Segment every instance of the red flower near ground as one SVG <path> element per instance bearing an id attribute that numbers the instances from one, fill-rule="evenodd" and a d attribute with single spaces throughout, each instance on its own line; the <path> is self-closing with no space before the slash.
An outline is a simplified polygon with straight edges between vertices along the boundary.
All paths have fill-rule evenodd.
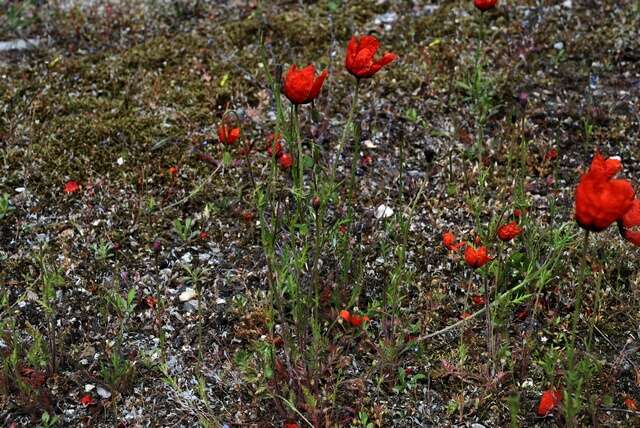
<path id="1" fill-rule="evenodd" d="M 589 170 L 581 176 L 575 195 L 575 219 L 582 228 L 596 232 L 604 230 L 612 223 L 621 219 L 632 206 L 634 201 L 635 193 L 630 183 L 626 180 L 612 178 L 622 169 L 621 158 L 613 157 L 606 159 L 596 152 Z"/>
<path id="2" fill-rule="evenodd" d="M 359 315 L 351 314 L 349 311 L 345 310 L 341 310 L 339 314 L 339 315 L 342 319 L 350 324 L 355 327 L 357 327 L 361 326 L 364 322 L 369 321 L 369 317 L 366 315 L 361 316 Z"/>
<path id="3" fill-rule="evenodd" d="M 237 128 L 232 128 L 222 123 L 217 129 L 217 134 L 220 142 L 226 145 L 232 145 L 239 139 L 240 135 L 240 128 L 236 127 Z"/>
<path id="4" fill-rule="evenodd" d="M 293 422 L 286 422 L 285 424 L 284 422 L 283 428 L 299 428 L 299 425 L 297 423 Z"/>
<path id="5" fill-rule="evenodd" d="M 178 171 L 177 167 L 173 166 L 169 168 L 168 169 L 168 173 L 172 176 L 173 176 L 177 175 Z"/>
<path id="6" fill-rule="evenodd" d="M 523 228 L 519 227 L 517 223 L 514 221 L 507 224 L 501 226 L 498 230 L 498 236 L 500 240 L 505 241 L 509 241 L 513 239 L 519 235 L 523 232 Z"/>
<path id="7" fill-rule="evenodd" d="M 95 404 L 95 400 L 88 394 L 86 394 L 80 398 L 80 403 L 85 407 Z"/>
<path id="8" fill-rule="evenodd" d="M 199 234 L 199 238 L 202 240 L 206 240 L 210 237 L 209 236 L 208 232 L 204 231 L 201 231 Z"/>
<path id="9" fill-rule="evenodd" d="M 471 299 L 474 305 L 480 306 L 485 305 L 486 301 L 484 297 L 479 295 L 475 295 L 471 297 Z"/>
<path id="10" fill-rule="evenodd" d="M 638 407 L 637 403 L 633 398 L 627 397 L 624 400 L 624 404 L 627 408 L 628 410 L 636 412 L 638 411 Z"/>
<path id="11" fill-rule="evenodd" d="M 380 43 L 376 36 L 364 35 L 359 37 L 353 36 L 350 41 L 347 48 L 345 63 L 347 69 L 351 74 L 357 78 L 367 78 L 371 77 L 376 73 L 384 66 L 397 59 L 397 55 L 393 53 L 386 53 L 378 60 L 374 62 L 374 57 L 379 47 Z"/>
<path id="12" fill-rule="evenodd" d="M 444 232 L 442 235 L 442 242 L 445 247 L 449 250 L 453 251 L 457 251 L 467 243 L 463 242 L 456 242 L 456 240 L 455 236 L 452 232 L 448 231 L 449 232 Z"/>
<path id="13" fill-rule="evenodd" d="M 618 225 L 621 235 L 627 240 L 635 245 L 640 246 L 640 200 L 636 199 L 633 203 L 631 208 L 625 213 L 621 220 L 618 221 Z"/>
<path id="14" fill-rule="evenodd" d="M 148 296 L 144 299 L 146 304 L 150 309 L 155 309 L 157 302 L 156 298 L 153 296 Z"/>
<path id="15" fill-rule="evenodd" d="M 289 169 L 293 164 L 293 160 L 292 156 L 288 153 L 283 153 L 278 160 L 279 165 L 284 169 Z"/>
<path id="16" fill-rule="evenodd" d="M 487 11 L 496 6 L 497 2 L 497 0 L 474 0 L 474 6 L 483 12 Z"/>
<path id="17" fill-rule="evenodd" d="M 324 70 L 317 77 L 315 68 L 312 64 L 299 70 L 294 63 L 289 69 L 285 77 L 283 87 L 283 92 L 290 102 L 297 105 L 309 103 L 315 99 L 319 94 L 324 81 L 328 75 L 328 71 Z"/>
<path id="18" fill-rule="evenodd" d="M 70 194 L 78 191 L 80 187 L 78 183 L 75 181 L 71 180 L 66 183 L 65 184 L 63 189 L 64 193 Z"/>
<path id="19" fill-rule="evenodd" d="M 553 148 L 552 148 L 545 154 L 544 159 L 547 160 L 551 161 L 557 159 L 558 155 L 558 153 L 557 149 Z"/>
<path id="20" fill-rule="evenodd" d="M 278 158 L 282 155 L 282 145 L 280 142 L 282 138 L 281 134 L 279 133 L 277 134 L 270 134 L 267 138 L 267 146 L 266 150 L 269 157 L 273 157 L 275 152 L 275 157 Z"/>
<path id="21" fill-rule="evenodd" d="M 469 244 L 466 248 L 464 256 L 465 260 L 469 266 L 475 269 L 483 266 L 491 260 L 487 253 L 487 247 L 481 246 L 477 249 L 470 245 Z"/>
<path id="22" fill-rule="evenodd" d="M 242 212 L 242 217 L 245 222 L 249 222 L 253 220 L 254 216 L 254 214 L 252 211 L 246 210 Z"/>
<path id="23" fill-rule="evenodd" d="M 538 416 L 544 417 L 551 413 L 557 406 L 562 400 L 562 392 L 555 390 L 547 390 L 542 393 L 537 411 Z"/>

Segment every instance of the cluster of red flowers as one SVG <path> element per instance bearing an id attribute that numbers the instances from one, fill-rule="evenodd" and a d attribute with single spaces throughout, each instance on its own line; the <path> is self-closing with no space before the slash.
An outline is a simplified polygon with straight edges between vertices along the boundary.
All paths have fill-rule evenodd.
<path id="1" fill-rule="evenodd" d="M 626 239 L 636 245 L 640 245 L 640 233 L 638 229 L 640 225 L 640 200 L 635 199 L 635 192 L 630 182 L 623 179 L 617 179 L 613 177 L 623 169 L 620 157 L 604 158 L 600 153 L 596 153 L 589 170 L 581 176 L 575 195 L 575 218 L 578 224 L 587 231 L 599 232 L 608 228 L 613 222 L 617 222 L 621 235 Z"/>
<path id="2" fill-rule="evenodd" d="M 379 41 L 375 36 L 365 35 L 359 37 L 353 36 L 348 44 L 346 53 L 345 64 L 347 71 L 358 79 L 371 77 L 387 64 L 397 59 L 397 55 L 393 53 L 385 53 L 379 60 L 373 60 L 380 45 Z M 289 69 L 284 79 L 283 86 L 283 92 L 290 102 L 296 105 L 311 103 L 319 95 L 323 84 L 328 75 L 328 70 L 323 70 L 318 76 L 313 64 L 303 68 L 299 68 L 294 63 Z"/>
<path id="3" fill-rule="evenodd" d="M 492 260 L 488 253 L 486 246 L 478 246 L 477 248 L 465 241 L 461 241 L 457 242 L 455 236 L 450 230 L 442 234 L 442 243 L 448 250 L 456 252 L 465 246 L 464 258 L 467 264 L 474 269 L 480 268 Z M 516 221 L 512 221 L 499 227 L 497 234 L 499 239 L 506 242 L 512 240 L 523 233 L 524 229 L 520 227 Z"/>

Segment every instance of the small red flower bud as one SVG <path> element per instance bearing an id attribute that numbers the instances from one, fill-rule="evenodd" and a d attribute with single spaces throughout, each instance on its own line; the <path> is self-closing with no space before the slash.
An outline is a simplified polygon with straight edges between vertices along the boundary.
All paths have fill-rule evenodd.
<path id="1" fill-rule="evenodd" d="M 78 183 L 75 181 L 71 180 L 66 183 L 65 184 L 63 189 L 64 193 L 70 194 L 78 191 L 80 187 Z"/>
<path id="2" fill-rule="evenodd" d="M 283 153 L 280 157 L 278 161 L 280 166 L 284 169 L 289 169 L 293 164 L 293 160 L 292 156 L 288 153 Z"/>
<path id="3" fill-rule="evenodd" d="M 474 0 L 474 3 L 475 7 L 479 9 L 480 11 L 484 12 L 491 9 L 496 6 L 497 2 L 497 0 Z"/>
<path id="4" fill-rule="evenodd" d="M 232 145 L 239 139 L 240 135 L 240 128 L 231 128 L 224 124 L 221 124 L 217 130 L 218 137 L 221 143 L 228 145 Z"/>

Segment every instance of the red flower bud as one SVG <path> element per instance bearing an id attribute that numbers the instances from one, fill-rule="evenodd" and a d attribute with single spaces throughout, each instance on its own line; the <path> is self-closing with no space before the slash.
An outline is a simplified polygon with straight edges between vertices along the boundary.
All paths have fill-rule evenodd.
<path id="1" fill-rule="evenodd" d="M 217 130 L 218 137 L 221 143 L 228 145 L 232 145 L 239 139 L 240 135 L 240 128 L 231 128 L 224 124 L 221 124 Z"/>
<path id="2" fill-rule="evenodd" d="M 497 0 L 474 0 L 474 6 L 483 12 L 484 12 L 496 6 L 497 2 Z"/>
<path id="3" fill-rule="evenodd" d="M 293 160 L 292 156 L 288 153 L 283 153 L 280 157 L 278 161 L 280 166 L 284 169 L 289 169 L 293 164 Z"/>

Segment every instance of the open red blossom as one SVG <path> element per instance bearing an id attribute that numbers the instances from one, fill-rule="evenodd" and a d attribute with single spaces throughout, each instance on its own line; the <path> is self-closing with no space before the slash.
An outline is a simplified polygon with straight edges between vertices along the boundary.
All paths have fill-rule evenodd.
<path id="1" fill-rule="evenodd" d="M 485 246 L 481 246 L 477 249 L 470 245 L 469 244 L 466 248 L 464 256 L 465 260 L 469 266 L 475 269 L 479 268 L 483 266 L 491 260 L 487 253 L 487 249 Z"/>
<path id="2" fill-rule="evenodd" d="M 635 245 L 640 246 L 640 200 L 635 199 L 631 207 L 618 222 L 619 231 L 624 238 Z"/>
<path id="3" fill-rule="evenodd" d="M 357 78 L 370 78 L 384 66 L 397 59 L 397 55 L 393 53 L 386 53 L 378 60 L 374 62 L 374 57 L 379 47 L 380 43 L 378 39 L 374 36 L 366 35 L 361 36 L 353 36 L 348 44 L 347 48 L 345 64 L 348 71 Z"/>
<path id="4" fill-rule="evenodd" d="M 316 70 L 312 64 L 299 70 L 294 63 L 289 69 L 285 77 L 283 87 L 283 91 L 285 95 L 292 103 L 297 105 L 310 103 L 318 96 L 322 87 L 324 81 L 328 75 L 328 71 L 324 70 L 320 74 L 316 76 Z"/>
<path id="5" fill-rule="evenodd" d="M 575 219 L 581 227 L 587 230 L 597 232 L 604 230 L 615 221 L 621 220 L 634 203 L 635 193 L 630 183 L 626 180 L 613 178 L 622 168 L 621 160 L 617 156 L 606 159 L 596 152 L 589 170 L 581 176 L 575 195 Z"/>
<path id="6" fill-rule="evenodd" d="M 357 327 L 361 326 L 364 322 L 369 321 L 369 317 L 367 315 L 359 316 L 361 315 L 351 314 L 349 311 L 345 310 L 341 310 L 339 315 L 342 319 L 350 324 L 355 327 Z"/>
<path id="7" fill-rule="evenodd" d="M 293 422 L 286 422 L 285 424 L 284 422 L 283 428 L 299 428 L 299 425 L 297 423 Z"/>
<path id="8" fill-rule="evenodd" d="M 547 390 L 542 393 L 537 411 L 538 416 L 544 417 L 550 414 L 557 406 L 562 400 L 562 392 L 555 390 Z"/>
<path id="9" fill-rule="evenodd" d="M 288 153 L 283 153 L 278 160 L 279 165 L 284 169 L 290 169 L 293 164 L 293 157 Z"/>
<path id="10" fill-rule="evenodd" d="M 518 224 L 514 221 L 509 223 L 501 226 L 498 230 L 498 236 L 500 240 L 505 241 L 509 241 L 513 239 L 522 233 L 524 229 L 518 226 Z"/>
<path id="11" fill-rule="evenodd" d="M 177 167 L 173 166 L 169 168 L 168 169 L 168 173 L 172 176 L 173 176 L 177 175 L 178 171 Z"/>
<path id="12" fill-rule="evenodd" d="M 85 407 L 95 404 L 96 401 L 88 394 L 86 394 L 80 398 L 80 403 Z"/>
<path id="13" fill-rule="evenodd" d="M 80 187 L 78 183 L 76 181 L 70 180 L 71 181 L 66 182 L 63 189 L 64 193 L 70 194 L 78 191 Z"/>
<path id="14" fill-rule="evenodd" d="M 456 240 L 455 236 L 452 232 L 448 231 L 442 234 L 442 242 L 445 247 L 449 250 L 453 251 L 457 251 L 467 243 L 464 242 L 456 242 Z"/>
<path id="15" fill-rule="evenodd" d="M 232 145 L 239 139 L 240 135 L 240 127 L 232 128 L 225 124 L 221 124 L 217 129 L 217 134 L 220 142 L 226 145 Z"/>
<path id="16" fill-rule="evenodd" d="M 474 0 L 474 6 L 480 10 L 480 11 L 484 12 L 491 9 L 495 7 L 497 3 L 497 0 Z"/>
<path id="17" fill-rule="evenodd" d="M 282 137 L 280 133 L 276 134 L 270 134 L 267 138 L 267 145 L 266 150 L 269 157 L 273 157 L 275 151 L 275 157 L 278 158 L 281 156 L 283 151 L 281 141 Z"/>

